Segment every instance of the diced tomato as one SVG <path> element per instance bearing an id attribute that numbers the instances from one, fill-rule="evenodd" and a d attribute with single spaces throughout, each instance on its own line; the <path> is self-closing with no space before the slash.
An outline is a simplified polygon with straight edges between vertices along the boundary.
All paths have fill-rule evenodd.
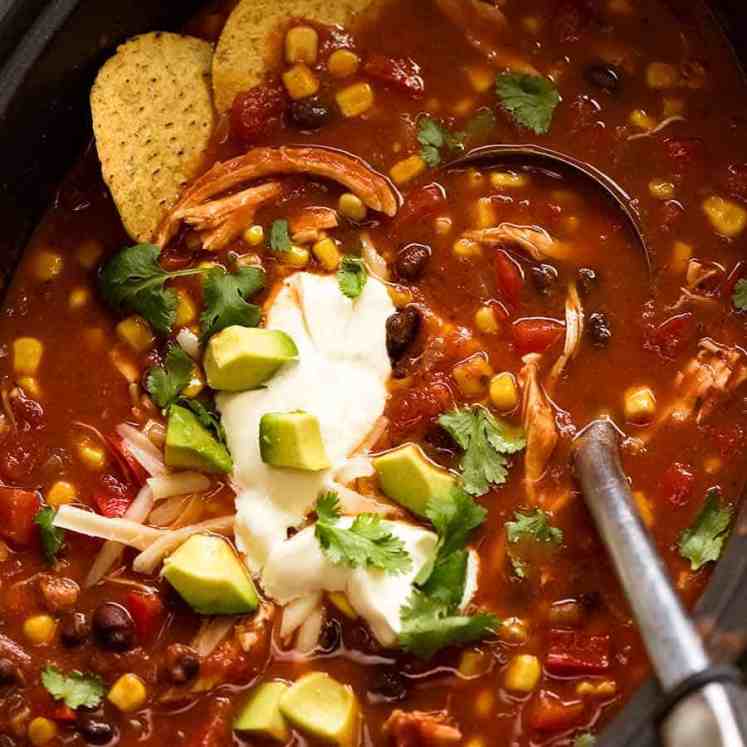
<path id="1" fill-rule="evenodd" d="M 571 630 L 554 629 L 550 631 L 549 642 L 549 648 L 545 666 L 550 674 L 558 676 L 569 676 L 585 674 L 597 674 L 602 673 L 610 667 L 610 635 L 591 635 Z"/>
<path id="2" fill-rule="evenodd" d="M 280 125 L 284 113 L 288 106 L 288 98 L 284 88 L 278 83 L 263 83 L 247 91 L 237 94 L 233 102 L 230 113 L 231 131 L 234 136 L 245 145 L 252 144 L 269 134 Z"/>
<path id="3" fill-rule="evenodd" d="M 106 437 L 107 443 L 113 456 L 116 460 L 122 472 L 122 476 L 129 482 L 140 488 L 144 485 L 149 476 L 142 466 L 130 453 L 126 447 L 123 440 L 118 434 Z"/>
<path id="4" fill-rule="evenodd" d="M 673 505 L 679 507 L 685 505 L 691 496 L 695 479 L 695 476 L 690 466 L 679 462 L 674 462 L 663 474 L 660 481 L 660 492 L 663 498 L 668 501 Z"/>
<path id="5" fill-rule="evenodd" d="M 13 543 L 20 546 L 28 545 L 36 534 L 36 527 L 34 519 L 41 506 L 40 498 L 36 492 L 4 486 L 0 486 L 0 536 Z"/>
<path id="6" fill-rule="evenodd" d="M 138 637 L 141 642 L 152 639 L 158 631 L 162 622 L 164 611 L 164 605 L 156 594 L 149 594 L 130 592 L 125 598 L 125 605 L 133 620 Z"/>
<path id="7" fill-rule="evenodd" d="M 50 718 L 53 720 L 63 722 L 74 722 L 76 719 L 76 715 L 75 711 L 64 704 L 58 703 L 50 713 Z"/>
<path id="8" fill-rule="evenodd" d="M 678 354 L 691 338 L 695 330 L 694 316 L 691 311 L 671 317 L 660 324 L 654 332 L 650 345 L 665 358 L 673 358 Z"/>
<path id="9" fill-rule="evenodd" d="M 702 164 L 705 160 L 705 142 L 699 138 L 677 138 L 669 137 L 664 139 L 664 151 L 674 167 L 675 173 L 681 174 L 688 168 Z"/>
<path id="10" fill-rule="evenodd" d="M 414 98 L 420 98 L 424 92 L 424 83 L 419 65 L 413 60 L 409 58 L 392 58 L 381 55 L 371 55 L 364 66 L 364 72 L 371 77 L 402 92 L 407 94 Z"/>
<path id="11" fill-rule="evenodd" d="M 395 231 L 401 230 L 406 225 L 426 218 L 433 215 L 446 205 L 446 197 L 443 187 L 436 183 L 433 183 L 410 191 L 398 213 L 394 226 Z"/>
<path id="12" fill-rule="evenodd" d="M 40 459 L 39 448 L 39 441 L 30 433 L 19 433 L 8 436 L 3 442 L 0 451 L 0 472 L 9 482 L 22 483 L 29 481 Z"/>
<path id="13" fill-rule="evenodd" d="M 517 307 L 520 302 L 521 294 L 524 284 L 524 275 L 520 265 L 506 252 L 501 250 L 496 253 L 494 261 L 495 265 L 496 279 L 498 288 L 502 295 L 504 301 L 513 307 Z"/>
<path id="14" fill-rule="evenodd" d="M 132 488 L 128 485 L 124 484 L 112 475 L 104 475 L 101 480 L 102 486 L 101 491 L 96 493 L 93 500 L 100 513 L 109 518 L 121 518 L 125 513 L 133 501 L 134 495 Z"/>
<path id="15" fill-rule="evenodd" d="M 558 320 L 539 318 L 527 318 L 516 321 L 512 326 L 512 333 L 513 341 L 517 351 L 521 356 L 531 353 L 543 353 L 554 345 L 562 338 L 564 330 L 564 324 Z"/>
<path id="16" fill-rule="evenodd" d="M 406 391 L 400 399 L 394 401 L 390 415 L 393 429 L 406 432 L 414 428 L 424 420 L 434 417 L 452 406 L 454 401 L 453 395 L 447 383 L 439 379 L 435 379 L 424 386 Z"/>
<path id="17" fill-rule="evenodd" d="M 559 731 L 571 728 L 579 722 L 584 715 L 585 707 L 582 701 L 563 701 L 557 695 L 545 690 L 540 690 L 528 709 L 528 723 L 531 728 L 540 731 Z"/>

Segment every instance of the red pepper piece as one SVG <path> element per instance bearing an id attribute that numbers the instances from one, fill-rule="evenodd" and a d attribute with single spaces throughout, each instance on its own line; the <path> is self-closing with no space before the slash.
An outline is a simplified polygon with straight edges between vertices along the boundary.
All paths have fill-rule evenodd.
<path id="1" fill-rule="evenodd" d="M 0 486 L 0 536 L 18 546 L 27 546 L 36 535 L 36 527 L 34 519 L 41 506 L 40 499 L 36 492 L 5 486 Z"/>
<path id="2" fill-rule="evenodd" d="M 394 230 L 398 231 L 411 223 L 422 220 L 436 213 L 446 205 L 446 196 L 443 188 L 436 182 L 413 190 L 408 193 L 403 205 L 400 209 L 394 224 Z"/>
<path id="3" fill-rule="evenodd" d="M 50 712 L 50 718 L 55 721 L 66 722 L 74 722 L 76 719 L 76 712 L 65 704 L 60 703 L 55 705 L 54 709 Z"/>
<path id="4" fill-rule="evenodd" d="M 518 353 L 522 356 L 531 353 L 543 353 L 558 342 L 563 337 L 564 324 L 556 320 L 540 318 L 527 318 L 515 322 L 512 326 L 512 337 Z"/>
<path id="5" fill-rule="evenodd" d="M 151 639 L 157 634 L 162 622 L 164 611 L 164 605 L 156 594 L 144 594 L 136 592 L 129 592 L 125 598 L 125 605 L 133 620 L 138 637 L 141 642 Z"/>
<path id="6" fill-rule="evenodd" d="M 653 334 L 652 345 L 661 355 L 667 358 L 673 358 L 678 354 L 690 339 L 694 331 L 694 316 L 692 312 L 686 312 L 669 318 L 661 323 Z"/>
<path id="7" fill-rule="evenodd" d="M 245 145 L 252 144 L 269 134 L 281 124 L 283 115 L 288 106 L 288 97 L 283 87 L 278 83 L 269 83 L 256 86 L 247 91 L 237 94 L 233 102 L 230 112 L 230 122 L 232 134 Z"/>
<path id="8" fill-rule="evenodd" d="M 550 630 L 550 643 L 545 665 L 548 672 L 553 675 L 562 676 L 602 673 L 610 667 L 610 635 L 591 635 L 571 630 Z"/>
<path id="9" fill-rule="evenodd" d="M 578 724 L 585 712 L 585 707 L 582 701 L 563 701 L 557 695 L 545 690 L 540 690 L 528 709 L 528 724 L 532 729 L 540 731 L 559 731 L 568 729 Z"/>
<path id="10" fill-rule="evenodd" d="M 675 506 L 680 507 L 686 504 L 691 496 L 695 480 L 695 476 L 690 466 L 679 462 L 674 462 L 662 475 L 660 483 L 660 491 L 663 498 Z"/>
<path id="11" fill-rule="evenodd" d="M 506 252 L 502 250 L 496 253 L 494 261 L 495 265 L 496 279 L 498 288 L 506 302 L 513 307 L 517 307 L 520 302 L 521 294 L 524 284 L 524 274 L 519 264 Z"/>
<path id="12" fill-rule="evenodd" d="M 130 453 L 127 449 L 122 438 L 117 434 L 105 437 L 111 452 L 121 470 L 123 478 L 135 485 L 138 488 L 143 487 L 149 476 L 142 466 Z"/>
<path id="13" fill-rule="evenodd" d="M 364 71 L 367 75 L 416 99 L 422 96 L 425 89 L 420 66 L 413 60 L 409 58 L 392 58 L 381 55 L 371 55 L 364 66 Z"/>

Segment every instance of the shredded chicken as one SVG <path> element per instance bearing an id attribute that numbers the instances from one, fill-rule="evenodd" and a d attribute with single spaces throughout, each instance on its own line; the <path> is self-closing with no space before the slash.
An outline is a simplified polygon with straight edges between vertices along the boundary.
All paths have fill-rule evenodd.
<path id="1" fill-rule="evenodd" d="M 473 241 L 490 246 L 516 245 L 525 251 L 536 261 L 542 261 L 548 258 L 559 260 L 564 260 L 568 258 L 570 253 L 570 246 L 553 238 L 547 231 L 538 227 L 522 226 L 502 222 L 499 226 L 490 228 L 469 230 L 464 233 L 464 237 Z"/>
<path id="2" fill-rule="evenodd" d="M 303 210 L 296 216 L 290 220 L 290 230 L 293 242 L 300 245 L 312 243 L 322 238 L 324 231 L 337 227 L 339 222 L 336 211 L 327 207 L 312 206 Z"/>
<path id="3" fill-rule="evenodd" d="M 575 358 L 579 351 L 583 336 L 584 328 L 584 312 L 575 283 L 571 282 L 569 286 L 565 307 L 565 340 L 564 349 L 550 372 L 546 385 L 547 389 L 552 392 L 569 362 Z"/>
<path id="4" fill-rule="evenodd" d="M 407 712 L 395 709 L 385 723 L 383 729 L 390 737 L 395 747 L 436 747 L 460 743 L 463 738 L 461 731 L 456 727 L 449 724 L 447 714 L 443 712 L 435 713 L 429 713 L 417 711 Z"/>
<path id="5" fill-rule="evenodd" d="M 523 392 L 522 414 L 523 426 L 527 435 L 527 444 L 525 452 L 525 477 L 528 495 L 533 504 L 541 503 L 537 485 L 545 473 L 548 462 L 556 447 L 559 437 L 553 408 L 539 381 L 539 365 L 541 358 L 540 354 L 532 353 L 523 357 L 524 364 L 518 376 Z"/>
<path id="6" fill-rule="evenodd" d="M 239 157 L 216 164 L 188 188 L 160 227 L 156 241 L 163 248 L 176 232 L 180 223 L 198 207 L 204 204 L 209 199 L 248 182 L 274 175 L 307 174 L 337 181 L 352 191 L 371 209 L 394 217 L 398 208 L 397 197 L 386 178 L 371 169 L 361 160 L 327 148 L 310 146 L 303 147 L 256 148 Z"/>

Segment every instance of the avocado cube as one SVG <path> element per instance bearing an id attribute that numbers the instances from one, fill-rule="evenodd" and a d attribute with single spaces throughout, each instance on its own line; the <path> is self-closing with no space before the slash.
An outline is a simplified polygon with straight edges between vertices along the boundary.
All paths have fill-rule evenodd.
<path id="1" fill-rule="evenodd" d="M 169 410 L 165 448 L 165 462 L 167 466 L 174 468 L 191 469 L 208 473 L 230 473 L 233 468 L 233 461 L 227 449 L 202 425 L 194 414 L 186 408 L 178 405 L 172 405 Z"/>
<path id="2" fill-rule="evenodd" d="M 324 672 L 312 672 L 302 677 L 285 692 L 280 700 L 280 711 L 293 726 L 308 735 L 328 743 L 342 747 L 351 747 L 358 744 L 359 732 L 359 704 L 350 686 L 342 685 Z"/>
<path id="3" fill-rule="evenodd" d="M 260 684 L 252 690 L 248 699 L 233 722 L 233 729 L 239 732 L 269 739 L 273 739 L 279 742 L 286 743 L 290 736 L 287 724 L 279 708 L 280 699 L 289 688 L 284 682 L 275 681 Z"/>
<path id="4" fill-rule="evenodd" d="M 268 413 L 261 417 L 259 431 L 259 440 L 261 456 L 264 462 L 273 466 L 291 468 L 310 471 L 319 471 L 331 467 L 326 454 L 318 420 L 314 415 L 303 411 L 292 412 Z"/>
<path id="5" fill-rule="evenodd" d="M 208 384 L 214 389 L 225 391 L 243 391 L 256 388 L 272 377 L 283 364 L 296 359 L 298 355 L 296 344 L 290 336 L 281 331 L 262 328 L 251 328 L 235 325 L 226 328 L 211 337 L 208 343 L 204 358 L 204 367 Z"/>
<path id="6" fill-rule="evenodd" d="M 254 585 L 242 562 L 226 540 L 216 535 L 200 534 L 192 536 L 163 561 L 163 575 L 186 602 L 198 613 L 206 615 L 243 614 L 256 610 L 258 600 Z"/>
<path id="7" fill-rule="evenodd" d="M 412 443 L 408 443 L 377 456 L 372 460 L 383 492 L 388 497 L 417 515 L 424 518 L 428 502 L 433 498 L 448 498 L 453 488 L 457 485 L 456 478 L 449 472 L 430 461 L 419 446 Z"/>

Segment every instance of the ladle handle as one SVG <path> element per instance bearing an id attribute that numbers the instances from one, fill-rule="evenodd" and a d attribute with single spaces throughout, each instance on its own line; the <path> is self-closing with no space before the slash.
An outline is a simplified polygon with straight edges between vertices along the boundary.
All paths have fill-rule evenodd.
<path id="1" fill-rule="evenodd" d="M 691 676 L 708 668 L 712 664 L 700 638 L 683 608 L 635 507 L 628 482 L 620 461 L 618 432 L 610 421 L 600 420 L 592 423 L 577 437 L 573 455 L 575 468 L 586 502 L 609 553 L 635 616 L 653 667 L 664 690 L 669 691 Z M 740 688 L 731 685 L 709 684 L 701 691 L 684 699 L 672 712 L 661 731 L 664 742 L 672 747 L 744 747 L 745 719 L 744 699 Z"/>

